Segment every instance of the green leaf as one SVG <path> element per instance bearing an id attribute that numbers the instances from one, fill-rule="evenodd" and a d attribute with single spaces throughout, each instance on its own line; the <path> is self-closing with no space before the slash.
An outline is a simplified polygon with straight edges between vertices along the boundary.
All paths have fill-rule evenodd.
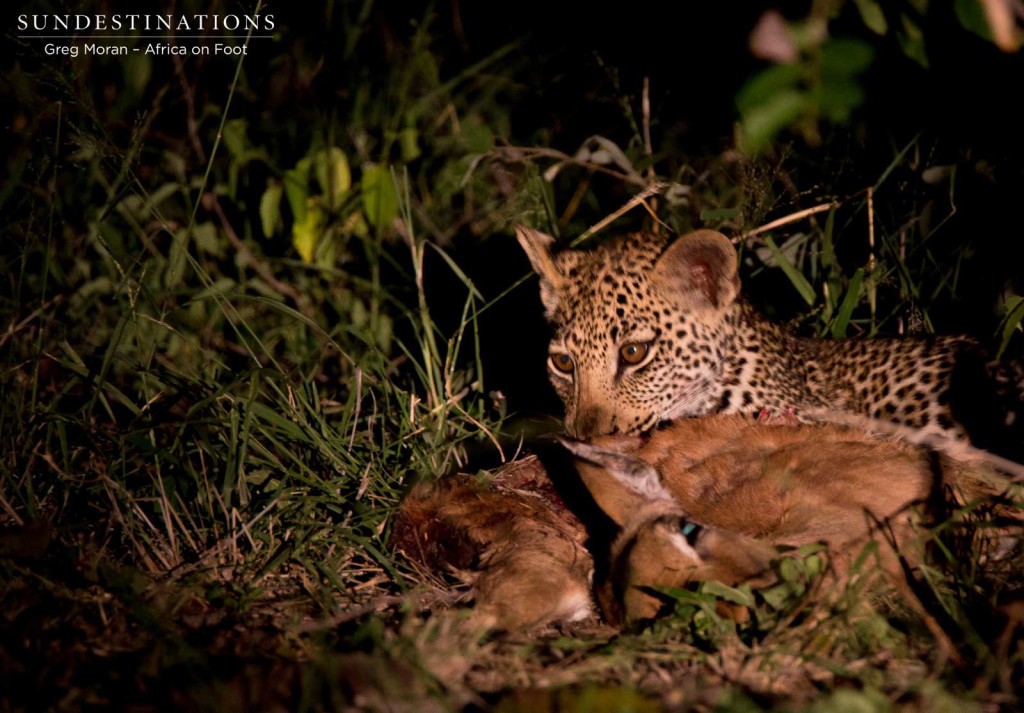
<path id="1" fill-rule="evenodd" d="M 801 296 L 809 306 L 813 305 L 815 301 L 815 292 L 813 288 L 801 272 L 795 268 L 785 255 L 777 246 L 770 236 L 765 236 L 765 245 L 771 250 L 779 266 L 791 282 Z"/>
<path id="2" fill-rule="evenodd" d="M 742 115 L 753 112 L 759 107 L 771 101 L 780 93 L 795 88 L 799 81 L 803 71 L 799 64 L 779 64 L 771 67 L 757 74 L 742 87 L 736 96 L 736 105 Z"/>
<path id="3" fill-rule="evenodd" d="M 361 210 L 353 213 L 346 219 L 341 227 L 342 234 L 350 235 L 354 235 L 361 238 L 366 238 L 369 234 L 369 228 Z"/>
<path id="4" fill-rule="evenodd" d="M 324 212 L 316 202 L 311 200 L 305 211 L 302 219 L 295 222 L 293 226 L 292 243 L 304 261 L 308 263 L 313 261 L 316 245 L 322 233 L 325 220 Z"/>
<path id="5" fill-rule="evenodd" d="M 791 558 L 787 557 L 780 560 L 778 564 L 778 570 L 780 578 L 785 582 L 792 583 L 800 581 L 803 576 L 803 569 L 797 561 Z"/>
<path id="6" fill-rule="evenodd" d="M 822 267 L 831 272 L 831 268 L 836 264 L 836 260 L 833 239 L 836 209 L 834 207 L 829 210 L 822 235 L 822 243 L 820 259 Z"/>
<path id="7" fill-rule="evenodd" d="M 261 226 L 264 236 L 269 238 L 274 234 L 281 223 L 280 205 L 284 189 L 281 183 L 270 180 L 260 200 L 259 211 Z"/>
<path id="8" fill-rule="evenodd" d="M 139 212 L 143 215 L 148 216 L 152 215 L 156 207 L 160 206 L 164 201 L 178 193 L 181 189 L 180 185 L 172 183 L 166 183 L 161 186 L 146 196 L 145 202 Z"/>
<path id="9" fill-rule="evenodd" d="M 313 159 L 314 172 L 323 194 L 327 199 L 327 206 L 332 209 L 340 206 L 342 199 L 351 187 L 351 172 L 346 155 L 340 148 L 333 147 L 329 149 L 317 152 Z"/>
<path id="10" fill-rule="evenodd" d="M 985 15 L 982 2 L 978 0 L 954 0 L 954 12 L 958 21 L 964 28 L 990 42 L 993 40 L 991 29 Z"/>
<path id="11" fill-rule="evenodd" d="M 309 184 L 311 161 L 310 157 L 305 157 L 296 164 L 295 168 L 285 171 L 284 189 L 294 220 L 298 222 L 305 219 L 306 206 L 309 198 Z"/>
<path id="12" fill-rule="evenodd" d="M 714 597 L 701 591 L 696 591 L 679 587 L 655 587 L 655 590 L 675 600 L 680 604 L 693 605 L 710 608 L 714 608 Z"/>
<path id="13" fill-rule="evenodd" d="M 805 560 L 805 565 L 807 572 L 810 577 L 814 577 L 820 575 L 824 570 L 825 566 L 825 562 L 824 558 L 818 555 L 810 555 Z"/>
<path id="14" fill-rule="evenodd" d="M 236 282 L 230 278 L 222 277 L 209 286 L 205 287 L 194 294 L 191 299 L 192 303 L 200 302 L 204 300 L 225 295 L 236 287 Z"/>
<path id="15" fill-rule="evenodd" d="M 226 122 L 223 131 L 223 140 L 224 144 L 232 158 L 237 161 L 241 159 L 246 152 L 247 148 L 247 139 L 246 135 L 247 127 L 247 123 L 245 119 L 233 119 Z"/>
<path id="16" fill-rule="evenodd" d="M 864 93 L 861 87 L 852 81 L 838 80 L 824 82 L 818 95 L 820 112 L 830 121 L 839 124 L 846 123 L 849 119 L 852 111 L 863 103 Z"/>
<path id="17" fill-rule="evenodd" d="M 393 321 L 387 314 L 379 314 L 377 318 L 377 323 L 374 336 L 377 347 L 385 354 L 390 353 L 394 330 Z"/>
<path id="18" fill-rule="evenodd" d="M 907 15 L 903 14 L 901 17 L 902 31 L 897 33 L 901 48 L 906 56 L 916 62 L 922 67 L 927 69 L 929 64 L 922 31 Z"/>
<path id="19" fill-rule="evenodd" d="M 398 215 L 398 199 L 390 173 L 386 166 L 374 164 L 367 164 L 363 169 L 361 184 L 363 205 L 366 218 L 371 225 L 378 229 L 391 224 Z"/>
<path id="20" fill-rule="evenodd" d="M 1014 331 L 1022 329 L 1022 321 L 1024 321 L 1024 296 L 1018 295 L 1013 295 L 1007 301 L 1007 305 L 1005 317 L 1001 320 L 1001 339 L 1000 346 L 997 353 L 996 358 L 1001 358 L 1009 343 Z"/>
<path id="21" fill-rule="evenodd" d="M 801 557 L 808 576 L 813 577 L 820 575 L 824 571 L 827 560 L 828 547 L 821 543 L 811 543 L 802 546 L 797 549 L 798 555 Z"/>
<path id="22" fill-rule="evenodd" d="M 828 546 L 820 542 L 815 542 L 799 546 L 796 550 L 798 556 L 805 559 L 813 555 L 824 553 L 828 553 Z"/>
<path id="23" fill-rule="evenodd" d="M 854 309 L 859 302 L 863 292 L 862 287 L 864 272 L 863 268 L 858 268 L 851 280 L 832 326 L 831 331 L 833 338 L 840 338 L 846 337 L 847 328 Z"/>
<path id="24" fill-rule="evenodd" d="M 887 22 L 884 14 L 879 4 L 874 0 L 855 0 L 855 3 L 865 25 L 873 32 L 878 35 L 884 35 L 888 30 Z"/>
<path id="25" fill-rule="evenodd" d="M 167 264 L 164 273 L 164 288 L 169 289 L 177 287 L 183 282 L 187 259 L 187 253 L 189 241 L 189 232 L 185 230 L 178 230 L 174 234 L 168 256 Z"/>
<path id="26" fill-rule="evenodd" d="M 783 129 L 794 123 L 803 112 L 805 104 L 803 95 L 795 90 L 788 90 L 774 96 L 771 100 L 757 107 L 742 118 L 740 125 L 740 148 L 749 153 L 757 153 Z"/>
<path id="27" fill-rule="evenodd" d="M 138 53 L 132 53 L 121 61 L 126 86 L 135 94 L 142 94 L 150 81 L 152 69 L 152 57 L 139 51 Z"/>
<path id="28" fill-rule="evenodd" d="M 417 130 L 414 126 L 410 126 L 403 129 L 399 132 L 399 145 L 403 162 L 410 162 L 421 156 L 421 151 L 418 141 L 419 135 Z"/>
<path id="29" fill-rule="evenodd" d="M 739 588 L 731 587 L 713 580 L 702 583 L 701 591 L 726 601 L 743 606 L 751 608 L 755 607 L 756 603 L 755 599 L 749 587 Z"/>
<path id="30" fill-rule="evenodd" d="M 762 589 L 758 592 L 762 599 L 773 609 L 777 611 L 782 610 L 793 597 L 795 593 L 792 587 L 788 584 L 783 583 L 779 585 Z"/>
<path id="31" fill-rule="evenodd" d="M 226 240 L 221 238 L 221 234 L 217 230 L 216 226 L 211 222 L 204 222 L 195 225 L 192 232 L 193 241 L 198 249 L 210 255 L 222 258 L 225 254 Z"/>
<path id="32" fill-rule="evenodd" d="M 481 154 L 490 152 L 494 145 L 494 136 L 488 125 L 481 123 L 473 123 L 463 127 L 461 134 L 462 142 L 468 153 Z"/>
<path id="33" fill-rule="evenodd" d="M 863 73 L 870 65 L 874 57 L 874 50 L 868 43 L 859 40 L 846 38 L 834 38 L 825 43 L 822 49 L 821 68 L 823 79 L 826 83 L 831 79 L 836 80 L 849 80 Z"/>

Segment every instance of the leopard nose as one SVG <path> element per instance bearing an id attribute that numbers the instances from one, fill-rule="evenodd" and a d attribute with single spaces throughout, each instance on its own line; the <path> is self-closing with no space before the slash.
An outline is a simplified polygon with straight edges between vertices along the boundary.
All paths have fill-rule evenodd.
<path id="1" fill-rule="evenodd" d="M 572 422 L 566 424 L 568 433 L 576 439 L 586 439 L 596 436 L 610 434 L 615 432 L 614 418 L 611 412 L 599 407 L 592 407 L 578 410 Z"/>

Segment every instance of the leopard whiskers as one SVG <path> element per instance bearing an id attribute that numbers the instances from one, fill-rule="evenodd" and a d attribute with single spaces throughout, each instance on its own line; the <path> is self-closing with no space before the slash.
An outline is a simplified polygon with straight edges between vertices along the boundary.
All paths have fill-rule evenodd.
<path id="1" fill-rule="evenodd" d="M 708 394 L 712 387 L 712 380 L 707 377 L 700 377 L 687 387 L 679 397 L 666 409 L 662 413 L 657 422 L 672 421 L 680 417 L 698 415 L 708 412 L 707 407 L 697 408 L 708 398 Z"/>

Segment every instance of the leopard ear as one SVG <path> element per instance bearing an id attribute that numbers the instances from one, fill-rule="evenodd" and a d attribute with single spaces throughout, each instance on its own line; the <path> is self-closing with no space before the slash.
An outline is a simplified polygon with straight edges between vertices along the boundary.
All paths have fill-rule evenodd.
<path id="1" fill-rule="evenodd" d="M 655 285 L 668 297 L 680 303 L 688 309 L 700 311 L 715 311 L 724 310 L 732 304 L 738 295 L 740 285 L 736 252 L 729 240 L 722 233 L 704 229 L 683 235 L 670 245 L 656 262 L 653 276 Z"/>
<path id="2" fill-rule="evenodd" d="M 545 308 L 546 316 L 550 319 L 558 304 L 558 294 L 564 284 L 565 276 L 557 267 L 553 258 L 552 247 L 555 243 L 555 239 L 544 233 L 522 225 L 516 225 L 516 237 L 526 254 L 534 270 L 540 276 L 540 285 L 541 299 Z"/>

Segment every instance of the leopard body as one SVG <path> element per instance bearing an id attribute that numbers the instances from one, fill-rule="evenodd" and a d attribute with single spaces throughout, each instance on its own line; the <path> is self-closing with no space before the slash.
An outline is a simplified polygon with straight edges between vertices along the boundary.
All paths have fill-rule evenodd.
<path id="1" fill-rule="evenodd" d="M 887 339 L 820 339 L 799 337 L 764 317 L 740 295 L 736 252 L 726 237 L 711 230 L 696 231 L 671 242 L 642 232 L 623 236 L 592 250 L 555 251 L 552 237 L 521 227 L 517 235 L 541 281 L 541 297 L 553 335 L 549 350 L 549 372 L 554 386 L 565 405 L 565 431 L 577 438 L 642 431 L 673 419 L 716 413 L 792 411 L 797 415 L 830 410 L 903 424 L 925 434 L 964 440 L 1020 458 L 1013 445 L 1022 442 L 1021 368 L 991 361 L 975 341 L 964 336 L 934 336 Z"/>

